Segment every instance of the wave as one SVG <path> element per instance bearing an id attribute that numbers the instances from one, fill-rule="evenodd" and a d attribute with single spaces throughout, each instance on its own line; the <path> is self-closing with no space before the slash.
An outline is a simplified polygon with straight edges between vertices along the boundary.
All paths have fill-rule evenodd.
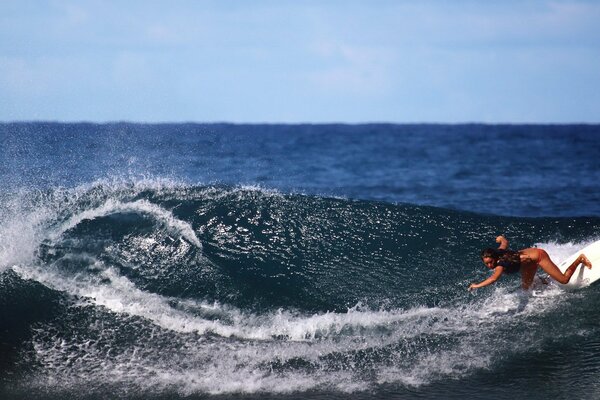
<path id="1" fill-rule="evenodd" d="M 472 295 L 465 290 L 469 283 L 486 275 L 477 257 L 480 248 L 489 246 L 497 233 L 506 233 L 515 248 L 536 243 L 558 261 L 598 237 L 600 218 L 515 219 L 427 207 L 288 194 L 252 187 L 191 186 L 162 180 L 130 183 L 104 181 L 78 188 L 19 194 L 1 204 L 0 291 L 3 319 L 15 328 L 1 333 L 2 352 L 9 355 L 0 370 L 0 376 L 21 376 L 16 390 L 40 390 L 100 393 L 136 390 L 146 393 L 174 390 L 180 393 L 284 392 L 314 390 L 357 391 L 384 385 L 419 387 L 448 377 L 456 379 L 510 363 L 517 356 L 542 350 L 550 343 L 597 334 L 598 328 L 584 322 L 597 316 L 596 287 L 572 293 L 560 290 L 557 285 L 540 286 L 532 293 L 519 292 L 517 279 L 506 279 L 494 288 Z"/>

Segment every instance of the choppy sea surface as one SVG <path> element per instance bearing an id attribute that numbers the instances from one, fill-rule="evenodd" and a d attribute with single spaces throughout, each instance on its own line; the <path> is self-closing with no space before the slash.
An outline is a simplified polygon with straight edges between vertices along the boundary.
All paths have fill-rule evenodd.
<path id="1" fill-rule="evenodd" d="M 564 291 L 559 284 L 541 285 L 522 293 L 518 276 L 505 276 L 496 285 L 469 293 L 468 283 L 483 280 L 488 273 L 478 257 L 481 248 L 493 246 L 496 235 L 505 233 L 514 248 L 542 246 L 557 263 L 600 236 L 600 125 L 305 125 L 0 123 L 0 398 L 89 399 L 114 398 L 141 399 L 338 399 L 485 398 L 493 399 L 600 398 L 600 284 L 576 291 Z"/>

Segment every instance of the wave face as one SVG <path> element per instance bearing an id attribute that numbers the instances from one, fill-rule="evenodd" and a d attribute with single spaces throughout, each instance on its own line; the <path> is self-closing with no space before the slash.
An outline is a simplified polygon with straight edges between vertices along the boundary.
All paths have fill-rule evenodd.
<path id="1" fill-rule="evenodd" d="M 325 393 L 378 393 L 383 397 L 403 398 L 412 394 L 474 396 L 492 377 L 511 387 L 531 386 L 523 392 L 532 398 L 571 393 L 578 397 L 598 397 L 598 386 L 573 383 L 597 376 L 600 366 L 599 287 L 567 293 L 555 285 L 538 285 L 532 294 L 521 293 L 517 277 L 504 278 L 499 284 L 471 295 L 465 290 L 470 282 L 481 280 L 487 274 L 477 257 L 481 247 L 492 244 L 497 232 L 505 232 L 515 249 L 538 243 L 557 261 L 598 238 L 600 218 L 513 218 L 481 215 L 437 208 L 279 193 L 254 187 L 197 186 L 161 181 L 116 182 L 103 181 L 70 189 L 23 192 L 3 199 L 0 215 L 0 375 L 4 393 L 13 397 L 165 396 L 169 397 L 242 394 L 291 396 L 299 391 L 303 397 Z M 564 386 L 534 385 L 551 372 L 566 382 Z M 502 388 L 488 387 L 490 394 L 502 398 Z M 570 357 L 557 360 L 556 347 Z"/>

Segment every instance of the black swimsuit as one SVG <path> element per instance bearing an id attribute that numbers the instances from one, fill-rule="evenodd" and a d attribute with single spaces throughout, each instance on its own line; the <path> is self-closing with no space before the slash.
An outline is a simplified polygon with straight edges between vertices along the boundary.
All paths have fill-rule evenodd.
<path id="1" fill-rule="evenodd" d="M 500 257 L 498 261 L 496 262 L 496 266 L 502 266 L 504 269 L 503 273 L 512 274 L 520 271 L 521 264 L 520 257 L 518 252 L 509 251 L 505 251 Z"/>

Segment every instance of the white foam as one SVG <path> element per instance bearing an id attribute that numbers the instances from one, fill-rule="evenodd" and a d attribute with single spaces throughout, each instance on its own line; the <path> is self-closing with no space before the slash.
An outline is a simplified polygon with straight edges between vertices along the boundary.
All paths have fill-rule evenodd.
<path id="1" fill-rule="evenodd" d="M 598 238 L 589 239 L 582 242 L 572 242 L 562 243 L 552 242 L 536 243 L 535 246 L 541 248 L 545 250 L 556 265 L 558 265 L 574 253 L 591 244 L 598 240 Z"/>
<path id="2" fill-rule="evenodd" d="M 34 348 L 45 371 L 54 377 L 61 387 L 93 381 L 103 384 L 134 385 L 137 390 L 158 391 L 175 389 L 185 395 L 197 393 L 253 393 L 258 392 L 281 393 L 319 389 L 325 389 L 349 392 L 368 389 L 371 381 L 361 378 L 361 365 L 353 365 L 352 360 L 326 361 L 328 356 L 336 354 L 350 354 L 364 349 L 380 348 L 425 335 L 452 337 L 461 333 L 460 343 L 435 349 L 408 348 L 408 352 L 392 356 L 398 360 L 391 365 L 385 363 L 373 365 L 377 383 L 399 383 L 411 386 L 426 384 L 441 377 L 460 377 L 474 370 L 488 367 L 500 351 L 506 351 L 487 341 L 480 343 L 499 326 L 507 322 L 507 318 L 527 318 L 545 311 L 544 300 L 531 300 L 535 302 L 522 316 L 508 315 L 492 317 L 497 310 L 485 311 L 494 302 L 507 303 L 508 308 L 515 306 L 515 295 L 499 290 L 489 299 L 479 304 L 455 308 L 419 308 L 409 310 L 373 311 L 356 309 L 345 313 L 330 313 L 315 317 L 304 315 L 288 316 L 282 325 L 312 325 L 315 320 L 344 321 L 349 324 L 358 321 L 363 325 L 375 326 L 385 321 L 393 326 L 391 334 L 382 336 L 380 332 L 341 333 L 337 336 L 299 341 L 289 340 L 238 340 L 234 341 L 204 340 L 195 336 L 180 337 L 186 343 L 183 347 L 175 343 L 173 348 L 160 348 L 170 341 L 156 340 L 157 348 L 152 347 L 152 338 L 140 337 L 136 347 L 123 352 L 115 351 L 108 357 L 105 347 L 71 338 L 56 336 L 49 340 L 44 332 L 39 332 Z M 286 363 L 299 358 L 313 364 L 317 369 L 292 368 L 279 371 L 270 369 L 268 365 L 273 362 Z M 106 329 L 100 332 L 110 343 L 118 340 Z M 245 330 L 241 325 L 250 323 L 240 320 L 233 324 L 232 329 Z M 155 332 L 155 339 L 172 332 Z M 535 345 L 535 341 L 524 338 L 526 346 Z M 65 360 L 77 360 L 65 366 Z M 446 331 L 440 329 L 445 324 Z"/>
<path id="3" fill-rule="evenodd" d="M 564 292 L 552 285 L 541 290 L 540 295 L 510 292 L 503 286 L 492 287 L 490 296 L 476 295 L 475 302 L 443 307 L 413 307 L 406 309 L 374 310 L 359 305 L 342 313 L 333 312 L 309 314 L 283 309 L 272 313 L 255 314 L 217 303 L 206 303 L 189 299 L 181 302 L 184 307 L 176 307 L 179 300 L 143 291 L 112 268 L 99 264 L 94 267 L 102 271 L 96 280 L 89 276 L 65 277 L 56 270 L 15 266 L 15 271 L 25 278 L 30 278 L 84 299 L 80 306 L 101 306 L 117 316 L 136 316 L 159 328 L 151 337 L 141 335 L 132 347 L 107 357 L 106 348 L 84 338 L 59 334 L 50 339 L 41 331 L 34 340 L 37 357 L 49 379 L 41 379 L 42 385 L 77 385 L 91 381 L 151 391 L 175 389 L 185 395 L 197 393 L 272 393 L 324 389 L 348 392 L 367 389 L 374 383 L 394 383 L 417 387 L 444 378 L 458 378 L 489 367 L 499 358 L 511 352 L 527 351 L 541 347 L 546 337 L 537 335 L 532 320 L 571 302 L 564 299 L 580 294 Z M 362 351 L 378 351 L 399 346 L 385 362 L 366 364 L 374 380 L 362 378 L 362 367 L 350 358 L 337 358 L 336 354 L 349 355 Z M 497 331 L 516 325 L 527 327 L 516 342 L 497 341 Z M 291 363 L 299 359 L 314 366 L 310 368 L 269 369 L 269 365 Z M 157 339 L 166 334 L 184 343 L 183 347 L 163 348 L 165 341 Z M 99 334 L 110 344 L 119 340 L 109 329 Z M 206 333 L 216 334 L 225 339 L 204 339 Z M 211 319 L 192 310 L 210 310 Z M 78 361 L 65 366 L 65 359 Z M 443 344 L 429 346 L 430 341 Z"/>
<path id="4" fill-rule="evenodd" d="M 541 290 L 539 295 L 524 296 L 499 286 L 489 289 L 487 297 L 479 293 L 469 302 L 463 299 L 452 305 L 433 307 L 418 306 L 380 310 L 357 306 L 345 312 L 307 313 L 286 309 L 258 314 L 222 304 L 172 298 L 142 290 L 115 269 L 98 261 L 90 260 L 95 272 L 70 275 L 51 265 L 35 266 L 30 261 L 43 239 L 58 240 L 66 232 L 86 220 L 124 212 L 146 213 L 199 248 L 200 243 L 191 225 L 178 219 L 169 211 L 146 200 L 128 200 L 132 195 L 110 197 L 111 193 L 122 188 L 101 186 L 92 206 L 59 219 L 61 208 L 76 203 L 78 194 L 89 194 L 90 188 L 65 191 L 66 200 L 58 198 L 63 195 L 55 191 L 56 202 L 40 208 L 31 207 L 24 213 L 5 213 L 0 229 L 0 254 L 4 267 L 9 266 L 24 279 L 32 279 L 82 300 L 75 307 L 97 307 L 116 317 L 119 324 L 130 324 L 132 317 L 151 329 L 141 330 L 130 346 L 124 349 L 117 332 L 109 327 L 91 326 L 83 333 L 36 331 L 32 342 L 38 362 L 43 366 L 39 384 L 64 388 L 70 385 L 84 389 L 113 384 L 150 391 L 174 389 L 185 395 L 197 393 L 282 393 L 326 388 L 347 392 L 368 389 L 373 382 L 420 386 L 445 377 L 458 378 L 488 367 L 505 354 L 539 348 L 545 337 L 536 335 L 535 327 L 525 331 L 520 340 L 508 343 L 494 341 L 496 331 L 512 326 L 529 326 L 530 322 L 569 303 L 563 299 L 582 295 L 578 293 L 566 293 L 553 286 Z M 557 263 L 586 244 L 540 243 Z M 384 362 L 352 359 L 356 354 L 361 352 L 390 353 Z M 311 368 L 269 368 L 274 364 L 293 363 L 297 360 L 311 364 Z M 147 186 L 141 185 L 131 191 L 144 190 Z M 551 332 L 556 335 L 571 333 Z"/>
<path id="5" fill-rule="evenodd" d="M 444 307 L 415 307 L 407 309 L 375 310 L 357 306 L 343 313 L 307 314 L 285 310 L 257 315 L 224 305 L 186 300 L 185 305 L 194 308 L 205 308 L 223 315 L 223 320 L 207 318 L 172 307 L 173 299 L 139 290 L 130 281 L 108 268 L 97 281 L 68 280 L 39 269 L 30 277 L 87 299 L 82 305 L 94 304 L 102 306 L 117 316 L 138 316 L 161 328 L 150 336 L 141 333 L 131 348 L 110 350 L 111 343 L 118 347 L 119 337 L 103 326 L 98 334 L 107 342 L 103 345 L 75 336 L 54 335 L 51 339 L 41 330 L 34 339 L 36 354 L 46 373 L 61 387 L 92 381 L 150 391 L 175 389 L 185 395 L 197 393 L 277 393 L 321 389 L 349 392 L 368 389 L 372 383 L 398 383 L 410 386 L 419 386 L 444 377 L 457 378 L 491 365 L 495 359 L 504 355 L 541 346 L 544 338 L 528 332 L 514 342 L 496 341 L 497 330 L 516 324 L 528 324 L 528 320 L 552 311 L 567 302 L 557 300 L 562 296 L 573 296 L 554 287 L 546 288 L 544 296 L 530 296 L 496 287 L 490 296 L 473 303 Z M 364 379 L 362 366 L 351 359 L 356 352 L 398 347 L 385 362 L 365 362 L 376 380 Z M 295 360 L 311 363 L 312 368 L 271 369 L 269 365 L 291 363 Z M 203 337 L 207 331 L 230 339 Z M 27 271 L 16 268 L 17 272 L 27 278 Z M 429 347 L 430 341 L 446 344 Z M 163 347 L 172 341 L 173 347 Z M 64 360 L 77 360 L 70 364 Z"/>
<path id="6" fill-rule="evenodd" d="M 186 190 L 182 183 L 167 179 L 154 178 L 131 181 L 116 178 L 102 180 L 68 189 L 58 187 L 47 193 L 39 191 L 20 191 L 3 199 L 0 210 L 0 272 L 14 264 L 24 265 L 32 262 L 41 243 L 47 239 L 56 240 L 66 231 L 86 219 L 92 219 L 120 212 L 130 212 L 145 213 L 151 215 L 168 229 L 172 230 L 197 247 L 202 246 L 190 224 L 175 217 L 172 212 L 146 200 L 126 200 L 143 191 L 151 189 L 158 193 Z M 59 224 L 65 214 L 70 216 Z M 81 205 L 77 203 L 85 198 Z"/>
<path id="7" fill-rule="evenodd" d="M 20 197 L 18 195 L 8 203 L 4 204 L 0 218 L 0 273 L 7 268 L 15 264 L 27 264 L 32 262 L 34 258 L 35 252 L 44 236 L 44 232 L 39 228 L 47 219 L 47 213 L 45 209 L 41 208 L 35 208 L 27 210 L 27 212 L 22 211 L 23 206 L 20 201 Z"/>
<path id="8" fill-rule="evenodd" d="M 178 303 L 177 299 L 163 296 L 138 289 L 128 278 L 118 275 L 115 269 L 106 267 L 96 260 L 93 269 L 102 271 L 98 276 L 79 274 L 75 276 L 67 276 L 48 266 L 44 268 L 13 266 L 12 269 L 23 278 L 37 281 L 57 290 L 86 299 L 91 304 L 104 307 L 115 313 L 145 318 L 160 327 L 174 332 L 203 334 L 210 332 L 225 337 L 232 337 L 257 340 L 271 340 L 275 338 L 297 341 L 309 341 L 340 336 L 352 332 L 378 328 L 394 332 L 395 339 L 400 336 L 409 337 L 421 334 L 423 327 L 431 324 L 431 318 L 442 318 L 446 312 L 444 309 L 419 307 L 414 309 L 385 311 L 358 310 L 358 306 L 345 313 L 328 313 L 308 315 L 283 310 L 263 315 L 242 312 L 237 309 L 214 303 L 195 302 L 187 299 L 186 305 L 198 309 L 209 309 L 216 310 L 224 316 L 219 319 L 206 319 L 172 306 Z"/>
<path id="9" fill-rule="evenodd" d="M 201 248 L 201 244 L 190 224 L 174 217 L 172 213 L 160 207 L 145 200 L 138 200 L 130 202 L 123 202 L 110 199 L 98 207 L 84 211 L 74 215 L 57 229 L 49 235 L 49 238 L 55 240 L 65 232 L 74 227 L 85 220 L 91 220 L 113 214 L 118 213 L 133 212 L 146 213 L 151 215 L 159 220 L 169 227 L 177 230 L 187 240 Z"/>
<path id="10" fill-rule="evenodd" d="M 493 294 L 480 302 L 448 311 L 448 318 L 454 322 L 447 335 L 448 339 L 457 336 L 461 338 L 456 345 L 444 347 L 430 352 L 425 352 L 408 365 L 396 365 L 382 368 L 377 375 L 377 383 L 400 383 L 404 385 L 418 387 L 448 377 L 455 379 L 466 376 L 474 371 L 489 368 L 497 359 L 505 357 L 510 354 L 533 350 L 542 346 L 547 337 L 535 329 L 535 319 L 552 312 L 568 303 L 564 298 L 578 295 L 571 293 L 567 293 L 552 285 L 543 289 L 543 297 L 520 291 L 510 293 L 503 287 L 494 288 Z M 518 326 L 522 327 L 516 340 L 507 340 L 502 336 L 507 334 L 504 330 Z M 570 330 L 563 332 L 552 332 L 553 340 L 563 335 L 571 335 Z"/>

